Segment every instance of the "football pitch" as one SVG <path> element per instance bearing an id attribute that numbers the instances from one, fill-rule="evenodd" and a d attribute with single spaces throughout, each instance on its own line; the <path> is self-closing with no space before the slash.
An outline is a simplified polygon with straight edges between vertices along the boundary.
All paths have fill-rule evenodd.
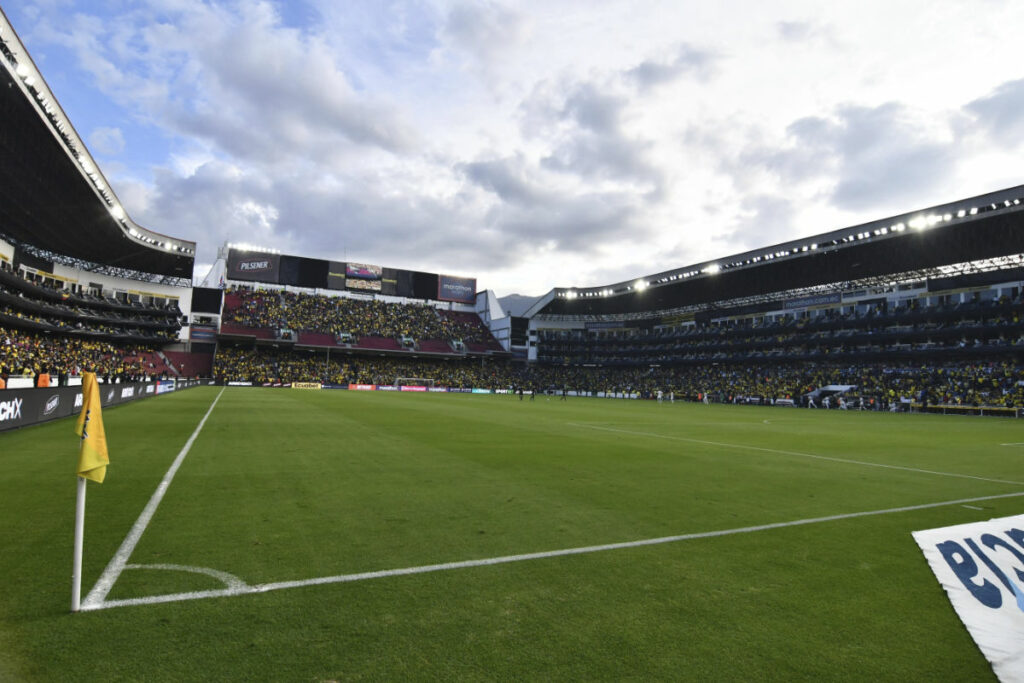
<path id="1" fill-rule="evenodd" d="M 111 461 L 105 484 L 88 486 L 83 584 L 87 610 L 69 614 L 77 448 L 71 419 L 0 435 L 0 576 L 0 681 L 365 680 L 994 680 L 993 673 L 956 616 L 910 532 L 1024 513 L 1024 427 L 1016 420 L 572 398 L 430 394 L 201 387 L 104 411 Z"/>

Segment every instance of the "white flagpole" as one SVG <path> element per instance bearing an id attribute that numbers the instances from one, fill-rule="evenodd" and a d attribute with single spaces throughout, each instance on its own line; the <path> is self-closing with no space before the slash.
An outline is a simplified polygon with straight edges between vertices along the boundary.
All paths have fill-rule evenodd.
<path id="1" fill-rule="evenodd" d="M 86 478 L 78 477 L 74 542 L 73 578 L 71 611 L 77 613 L 80 609 L 81 583 L 81 570 L 83 550 L 85 502 L 86 494 Z"/>

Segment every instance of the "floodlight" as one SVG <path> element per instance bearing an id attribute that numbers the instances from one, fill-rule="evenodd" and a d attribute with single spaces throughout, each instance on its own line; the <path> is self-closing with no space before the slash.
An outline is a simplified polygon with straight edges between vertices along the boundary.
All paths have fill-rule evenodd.
<path id="1" fill-rule="evenodd" d="M 641 279 L 634 282 L 634 286 L 637 291 L 644 291 L 648 286 L 648 284 L 645 280 Z"/>
<path id="2" fill-rule="evenodd" d="M 120 205 L 116 205 L 111 208 L 111 213 L 116 219 L 121 220 L 125 218 L 125 214 L 123 209 Z"/>
<path id="3" fill-rule="evenodd" d="M 704 269 L 704 272 L 708 274 L 714 274 L 718 273 L 721 269 L 718 264 L 711 264 Z"/>
<path id="4" fill-rule="evenodd" d="M 16 69 L 17 75 L 24 79 L 28 77 L 30 73 L 27 67 L 23 64 L 19 64 Z"/>

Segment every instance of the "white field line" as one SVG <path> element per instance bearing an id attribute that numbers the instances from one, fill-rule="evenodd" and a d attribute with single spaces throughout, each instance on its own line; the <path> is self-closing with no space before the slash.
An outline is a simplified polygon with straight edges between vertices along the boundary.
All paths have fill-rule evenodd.
<path id="1" fill-rule="evenodd" d="M 999 445 L 1003 446 L 1024 446 L 1024 442 L 1012 442 L 1008 443 L 1003 443 Z"/>
<path id="2" fill-rule="evenodd" d="M 878 468 L 897 470 L 940 476 L 959 478 L 1019 486 L 1024 486 L 1024 482 L 992 478 L 956 473 L 944 472 L 904 466 L 878 463 L 791 451 L 781 450 L 742 444 L 729 443 L 660 434 L 656 433 L 606 427 L 585 423 L 575 423 L 569 422 L 568 425 L 589 429 L 691 443 L 734 449 L 741 449 L 773 454 L 791 456 Z"/>
<path id="3" fill-rule="evenodd" d="M 222 582 L 229 588 L 246 588 L 247 584 L 237 577 L 229 573 L 210 568 L 171 564 L 150 564 L 146 565 L 138 564 L 126 564 L 124 569 L 129 570 L 158 570 L 177 571 L 207 575 Z"/>
<path id="4" fill-rule="evenodd" d="M 1024 491 L 980 497 L 877 510 L 857 512 L 752 526 L 623 542 L 480 559 L 333 576 L 302 580 L 276 582 L 257 585 L 96 602 L 82 605 L 82 611 L 128 606 L 147 605 L 199 599 L 245 595 L 310 586 L 353 582 L 374 579 L 462 569 L 601 552 L 754 532 L 870 516 L 890 514 L 1007 498 L 1024 496 Z"/>
<path id="5" fill-rule="evenodd" d="M 137 544 L 148 525 L 175 475 L 223 393 L 223 387 L 211 404 L 208 410 L 169 468 L 159 485 L 119 548 L 90 592 L 81 604 L 81 610 L 92 609 L 102 604 L 122 572 Z"/>

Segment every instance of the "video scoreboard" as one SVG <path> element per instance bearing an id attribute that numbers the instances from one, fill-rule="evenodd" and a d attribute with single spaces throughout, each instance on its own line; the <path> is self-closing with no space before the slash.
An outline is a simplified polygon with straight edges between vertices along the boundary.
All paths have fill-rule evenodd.
<path id="1" fill-rule="evenodd" d="M 227 261 L 227 279 L 240 280 L 318 289 L 344 290 L 412 298 L 467 303 L 475 303 L 476 279 L 383 267 L 378 265 L 354 262 L 343 262 L 250 251 L 230 248 Z"/>

